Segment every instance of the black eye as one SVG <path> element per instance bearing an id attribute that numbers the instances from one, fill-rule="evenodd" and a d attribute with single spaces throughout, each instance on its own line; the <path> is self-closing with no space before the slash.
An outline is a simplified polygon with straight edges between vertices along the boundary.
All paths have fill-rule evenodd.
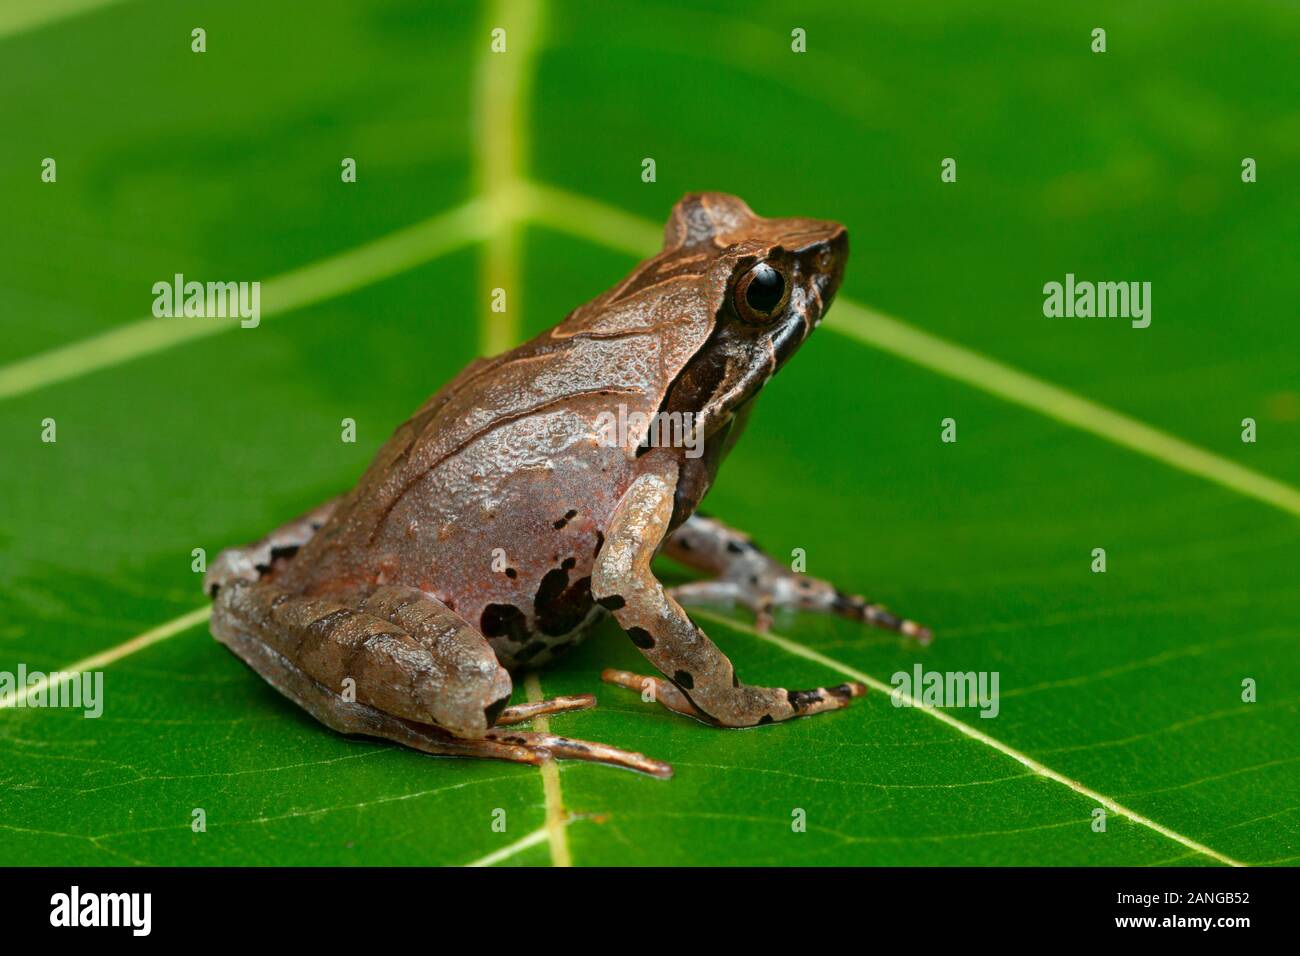
<path id="1" fill-rule="evenodd" d="M 743 319 L 752 322 L 764 322 L 770 319 L 785 305 L 787 285 L 782 274 L 770 264 L 763 262 L 754 266 L 741 280 L 736 289 L 737 310 Z"/>

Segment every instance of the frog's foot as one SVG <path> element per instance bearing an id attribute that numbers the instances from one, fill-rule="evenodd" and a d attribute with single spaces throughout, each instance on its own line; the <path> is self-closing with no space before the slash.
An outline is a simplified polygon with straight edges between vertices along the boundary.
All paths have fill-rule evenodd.
<path id="1" fill-rule="evenodd" d="M 694 514 L 668 537 L 663 553 L 684 564 L 719 575 L 715 579 L 691 582 L 669 589 L 668 593 L 683 606 L 744 606 L 755 615 L 755 628 L 764 633 L 771 627 L 773 610 L 784 609 L 836 615 L 902 634 L 928 644 L 933 632 L 918 623 L 894 615 L 882 606 L 855 595 L 846 594 L 828 582 L 792 571 L 762 551 L 750 538 L 715 519 Z"/>
<path id="2" fill-rule="evenodd" d="M 340 499 L 335 497 L 309 512 L 276 529 L 261 539 L 246 546 L 226 549 L 218 554 L 205 575 L 203 585 L 205 594 L 212 599 L 223 588 L 237 581 L 256 582 L 279 564 L 292 559 L 299 549 L 307 543 L 332 515 Z"/>
<path id="3" fill-rule="evenodd" d="M 640 675 L 623 670 L 605 669 L 601 676 L 603 681 L 645 694 L 649 693 L 653 699 L 671 711 L 709 723 L 718 722 L 697 708 L 691 700 L 673 683 L 656 677 Z M 866 686 L 854 681 L 827 688 L 818 688 L 810 690 L 792 690 L 776 689 L 785 694 L 797 711 L 791 716 L 805 716 L 846 707 L 852 698 L 864 695 L 867 691 Z M 759 719 L 758 723 L 771 722 Z"/>
<path id="4" fill-rule="evenodd" d="M 673 770 L 669 764 L 648 757 L 640 753 L 627 751 L 604 744 L 564 737 L 546 733 L 494 729 L 487 732 L 486 740 L 521 747 L 550 758 L 581 760 L 630 769 L 663 779 L 672 778 Z"/>
<path id="5" fill-rule="evenodd" d="M 502 729 L 510 725 L 527 721 L 537 717 L 586 709 L 596 706 L 596 698 L 591 693 L 524 703 L 507 707 L 497 717 L 494 728 L 487 731 L 486 738 L 491 741 L 527 749 L 534 753 L 547 754 L 559 759 L 583 760 L 631 769 L 664 779 L 671 778 L 673 771 L 670 765 L 639 753 L 626 751 L 608 745 L 538 732 L 525 732 Z"/>
<path id="6" fill-rule="evenodd" d="M 596 703 L 595 695 L 583 694 L 524 703 L 507 707 L 497 717 L 494 728 L 485 735 L 488 740 L 525 749 L 557 758 L 583 760 L 631 769 L 665 779 L 672 777 L 673 771 L 670 765 L 635 752 L 631 752 L 603 744 L 538 732 L 506 730 L 502 728 L 538 717 L 592 708 Z"/>
<path id="7" fill-rule="evenodd" d="M 615 509 L 593 571 L 591 586 L 594 597 L 613 614 L 635 645 L 667 681 L 613 670 L 602 675 L 607 681 L 645 691 L 648 679 L 657 700 L 673 711 L 724 727 L 748 727 L 842 708 L 866 691 L 860 683 L 801 691 L 742 684 L 729 659 L 692 620 L 652 574 L 651 562 L 667 532 L 675 504 L 676 463 L 667 456 L 656 458 L 653 450 L 641 460 L 646 471 L 632 483 Z"/>

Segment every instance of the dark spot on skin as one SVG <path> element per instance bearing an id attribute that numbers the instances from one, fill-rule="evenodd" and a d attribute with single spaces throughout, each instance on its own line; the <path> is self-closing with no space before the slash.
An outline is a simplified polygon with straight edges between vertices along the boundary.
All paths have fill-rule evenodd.
<path id="1" fill-rule="evenodd" d="M 765 714 L 758 720 L 758 725 L 765 725 L 774 723 L 774 718 L 769 714 Z"/>
<path id="2" fill-rule="evenodd" d="M 737 541 L 727 541 L 726 550 L 731 553 L 736 554 L 742 553 L 744 549 Z"/>
<path id="3" fill-rule="evenodd" d="M 527 640 L 528 634 L 527 620 L 523 612 L 513 605 L 501 604 L 489 604 L 483 611 L 480 622 L 480 629 L 484 636 L 491 637 L 505 636 L 520 644 Z"/>
<path id="4" fill-rule="evenodd" d="M 674 683 L 687 690 L 693 689 L 694 684 L 692 675 L 685 671 L 679 670 L 674 673 L 673 680 Z"/>
<path id="5" fill-rule="evenodd" d="M 808 590 L 812 589 L 813 585 L 812 581 L 805 579 L 801 578 L 798 582 L 798 587 L 804 590 Z"/>
<path id="6" fill-rule="evenodd" d="M 594 604 L 590 590 L 590 575 L 568 584 L 568 569 L 573 566 L 570 558 L 565 566 L 553 569 L 544 576 L 534 599 L 534 606 L 538 627 L 542 633 L 553 636 L 564 635 L 574 630 L 589 614 Z"/>
<path id="7" fill-rule="evenodd" d="M 686 538 L 682 538 L 677 543 L 680 550 L 689 551 L 693 550 L 693 546 L 690 540 Z"/>
<path id="8" fill-rule="evenodd" d="M 549 604 L 554 601 L 564 592 L 568 585 L 568 575 L 566 569 L 556 568 L 547 572 L 540 583 L 535 596 L 535 607 L 539 608 L 545 604 Z"/>
<path id="9" fill-rule="evenodd" d="M 442 602 L 446 608 L 453 611 L 455 610 L 455 606 L 453 601 L 449 600 L 445 600 Z"/>
<path id="10" fill-rule="evenodd" d="M 275 547 L 271 549 L 268 563 L 264 564 L 257 564 L 255 567 L 259 574 L 259 577 L 264 576 L 272 569 L 277 561 L 287 561 L 295 556 L 299 550 L 300 545 L 289 545 L 285 546 Z"/>
<path id="11" fill-rule="evenodd" d="M 517 578 L 517 573 L 516 569 L 512 568 L 507 568 L 504 572 L 508 578 L 512 579 L 512 580 Z"/>
<path id="12" fill-rule="evenodd" d="M 564 516 L 553 523 L 554 528 L 558 530 L 564 528 L 569 521 L 576 516 L 578 512 L 575 510 L 568 510 Z"/>
<path id="13" fill-rule="evenodd" d="M 576 558 L 571 557 L 564 560 L 561 565 L 561 569 L 566 570 L 570 570 L 574 568 L 576 564 Z"/>
<path id="14" fill-rule="evenodd" d="M 611 611 L 615 611 L 624 607 L 626 602 L 622 596 L 617 594 L 602 597 L 598 602 L 604 608 Z"/>
<path id="15" fill-rule="evenodd" d="M 643 649 L 649 649 L 655 647 L 655 641 L 652 635 L 644 629 L 639 627 L 632 627 L 627 629 L 628 636 L 637 647 Z"/>
<path id="16" fill-rule="evenodd" d="M 220 589 L 220 585 L 215 583 L 209 587 L 209 598 L 215 598 L 218 593 Z"/>
<path id="17" fill-rule="evenodd" d="M 497 718 L 507 705 L 510 697 L 507 695 L 494 702 L 487 706 L 484 710 L 487 726 L 492 727 L 495 723 Z"/>
<path id="18" fill-rule="evenodd" d="M 820 692 L 815 690 L 809 691 L 787 691 L 788 699 L 791 706 L 796 712 L 801 712 L 808 707 L 822 700 L 822 696 Z"/>
<path id="19" fill-rule="evenodd" d="M 749 578 L 751 586 L 757 586 L 759 582 L 757 575 L 753 575 Z"/>
<path id="20" fill-rule="evenodd" d="M 826 689 L 827 694 L 838 699 L 844 700 L 852 698 L 853 694 L 852 688 L 847 684 L 840 684 Z"/>
<path id="21" fill-rule="evenodd" d="M 832 609 L 839 611 L 845 611 L 860 610 L 862 606 L 862 602 L 856 600 L 850 595 L 836 589 L 832 603 Z"/>

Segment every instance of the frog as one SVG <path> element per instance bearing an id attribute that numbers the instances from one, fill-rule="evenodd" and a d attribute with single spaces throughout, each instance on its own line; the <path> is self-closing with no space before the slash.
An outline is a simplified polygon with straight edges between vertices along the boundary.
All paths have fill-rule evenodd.
<path id="1" fill-rule="evenodd" d="M 670 778 L 671 764 L 614 746 L 516 725 L 596 705 L 592 693 L 510 704 L 516 676 L 558 659 L 609 616 L 657 673 L 646 675 L 610 668 L 601 677 L 685 717 L 720 728 L 748 728 L 841 710 L 867 690 L 858 682 L 796 690 L 747 684 L 686 608 L 742 607 L 765 632 L 778 610 L 836 615 L 928 642 L 930 629 L 774 559 L 744 533 L 697 509 L 745 427 L 761 390 L 822 322 L 841 284 L 848 255 L 847 229 L 838 222 L 801 217 L 761 218 L 736 195 L 705 191 L 686 195 L 670 210 L 661 251 L 547 331 L 503 354 L 475 359 L 396 428 L 352 489 L 247 545 L 221 551 L 204 576 L 213 636 L 283 695 L 340 734 L 379 738 L 434 755 L 491 758 L 537 765 L 556 759 L 586 760 Z M 708 577 L 665 588 L 650 565 L 660 553 Z M 652 428 L 667 415 L 692 424 L 687 432 Z M 614 414 L 626 426 L 612 435 L 604 426 Z"/>

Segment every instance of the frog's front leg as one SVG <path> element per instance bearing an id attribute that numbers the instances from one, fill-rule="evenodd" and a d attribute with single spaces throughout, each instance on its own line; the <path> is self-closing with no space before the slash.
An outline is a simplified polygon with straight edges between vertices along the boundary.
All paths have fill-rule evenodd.
<path id="1" fill-rule="evenodd" d="M 309 596 L 287 592 L 271 579 L 253 583 L 237 580 L 218 589 L 211 623 L 214 636 L 257 671 L 265 680 L 327 726 L 339 732 L 385 738 L 431 754 L 484 757 L 537 764 L 551 758 L 587 760 L 621 766 L 662 777 L 671 776 L 671 767 L 641 755 L 600 744 L 500 726 L 551 713 L 584 708 L 595 704 L 589 695 L 506 707 L 513 685 L 484 637 L 443 604 L 416 588 L 384 586 L 368 594 Z"/>
<path id="2" fill-rule="evenodd" d="M 662 553 L 690 567 L 718 575 L 714 579 L 691 582 L 669 589 L 673 598 L 683 605 L 744 606 L 755 614 L 757 630 L 766 631 L 770 628 L 774 608 L 836 615 L 906 635 L 927 644 L 933 635 L 928 628 L 897 616 L 881 606 L 856 595 L 847 594 L 828 582 L 795 572 L 762 551 L 750 537 L 713 518 L 695 514 L 674 531 L 665 542 Z"/>
<path id="3" fill-rule="evenodd" d="M 602 605 L 611 610 L 634 644 L 672 683 L 657 682 L 656 699 L 670 709 L 720 726 L 745 727 L 841 708 L 866 691 L 857 683 L 800 691 L 743 685 L 736 676 L 731 662 L 691 619 L 655 578 L 649 564 L 668 530 L 673 510 L 677 476 L 676 465 L 669 456 L 641 459 L 648 470 L 633 482 L 615 510 L 593 572 L 592 592 Z M 609 670 L 602 675 L 608 682 L 640 688 L 643 677 Z"/>

